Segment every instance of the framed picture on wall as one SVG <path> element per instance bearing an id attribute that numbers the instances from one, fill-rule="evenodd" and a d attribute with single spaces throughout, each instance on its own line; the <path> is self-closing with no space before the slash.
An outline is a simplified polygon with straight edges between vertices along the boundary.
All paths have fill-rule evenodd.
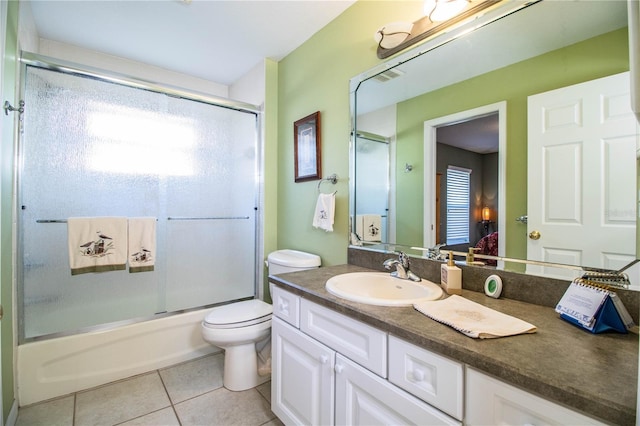
<path id="1" fill-rule="evenodd" d="M 294 122 L 294 154 L 295 182 L 300 182 L 312 180 L 317 180 L 321 178 L 321 144 L 320 121 L 320 112 L 318 111 Z"/>

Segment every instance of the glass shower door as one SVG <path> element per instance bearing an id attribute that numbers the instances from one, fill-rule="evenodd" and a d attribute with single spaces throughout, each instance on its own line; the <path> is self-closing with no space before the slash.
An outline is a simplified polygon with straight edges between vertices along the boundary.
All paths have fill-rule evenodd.
<path id="1" fill-rule="evenodd" d="M 19 157 L 19 251 L 22 261 L 18 293 L 20 339 L 78 330 L 107 323 L 151 317 L 155 314 L 203 306 L 253 296 L 255 292 L 256 213 L 257 187 L 257 118 L 256 114 L 86 77 L 28 65 L 25 72 L 25 110 Z M 70 275 L 66 219 L 70 217 L 93 217 L 97 216 L 157 217 L 157 253 L 154 271 L 138 273 L 120 271 Z"/>

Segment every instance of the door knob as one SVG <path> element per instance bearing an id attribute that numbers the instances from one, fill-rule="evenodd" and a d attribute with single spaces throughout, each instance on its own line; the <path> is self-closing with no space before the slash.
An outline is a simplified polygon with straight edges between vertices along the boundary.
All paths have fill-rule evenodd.
<path id="1" fill-rule="evenodd" d="M 535 231 L 530 232 L 529 234 L 529 238 L 533 240 L 536 240 L 540 239 L 541 235 L 539 231 L 533 230 Z"/>

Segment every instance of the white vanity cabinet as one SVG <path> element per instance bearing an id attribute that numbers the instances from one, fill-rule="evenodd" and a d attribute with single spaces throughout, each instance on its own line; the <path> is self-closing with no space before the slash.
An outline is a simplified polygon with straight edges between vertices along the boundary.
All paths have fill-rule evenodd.
<path id="1" fill-rule="evenodd" d="M 272 411 L 287 425 L 373 425 L 382 424 L 461 425 L 459 422 L 386 380 L 388 360 L 388 337 L 385 332 L 280 289 L 273 287 L 274 313 L 272 332 Z M 298 321 L 290 315 L 294 306 L 299 306 L 300 317 Z M 278 300 L 285 300 L 286 309 L 281 311 Z M 299 324 L 299 329 L 293 325 Z"/>
<path id="2" fill-rule="evenodd" d="M 422 401 L 410 395 L 387 381 L 372 373 L 339 354 L 336 357 L 336 388 L 335 425 L 460 425 L 460 423 Z"/>
<path id="3" fill-rule="evenodd" d="M 548 425 L 553 424 L 576 425 L 599 425 L 603 424 L 591 418 L 520 389 L 478 371 L 468 366 L 466 372 L 466 425 L 496 425 L 500 424 L 519 425 Z"/>
<path id="4" fill-rule="evenodd" d="M 335 351 L 307 336 L 275 316 L 272 321 L 272 390 L 271 395 L 272 403 L 272 411 L 287 425 L 334 425 L 334 397 L 335 381 L 334 377 Z"/>

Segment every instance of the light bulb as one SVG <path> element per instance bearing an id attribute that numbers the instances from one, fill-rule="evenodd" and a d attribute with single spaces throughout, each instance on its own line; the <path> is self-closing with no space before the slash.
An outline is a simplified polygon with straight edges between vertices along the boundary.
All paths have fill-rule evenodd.
<path id="1" fill-rule="evenodd" d="M 468 0 L 426 0 L 424 6 L 424 11 L 431 21 L 436 22 L 445 21 L 457 15 L 465 9 L 468 3 Z"/>

